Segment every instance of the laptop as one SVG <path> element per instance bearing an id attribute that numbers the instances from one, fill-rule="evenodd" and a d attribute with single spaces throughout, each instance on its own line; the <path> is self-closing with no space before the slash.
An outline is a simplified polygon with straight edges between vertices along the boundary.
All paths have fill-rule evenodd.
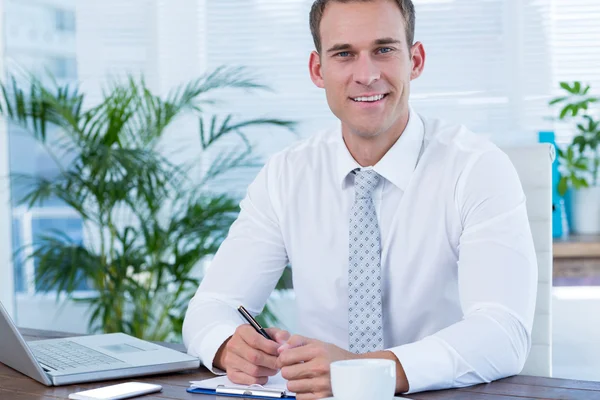
<path id="1" fill-rule="evenodd" d="M 0 302 L 0 362 L 48 386 L 56 386 L 120 378 L 164 373 L 199 368 L 200 364 L 199 359 L 177 351 L 120 333 L 96 335 L 25 342 L 2 304 Z"/>

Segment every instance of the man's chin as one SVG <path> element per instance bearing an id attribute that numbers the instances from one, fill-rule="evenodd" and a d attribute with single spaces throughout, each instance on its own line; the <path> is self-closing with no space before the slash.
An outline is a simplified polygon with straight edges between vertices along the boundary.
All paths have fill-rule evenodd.
<path id="1" fill-rule="evenodd" d="M 380 135 L 382 130 L 377 123 L 377 125 L 373 124 L 374 125 L 350 125 L 349 132 L 353 135 L 355 135 L 364 139 L 368 139 L 376 137 Z"/>

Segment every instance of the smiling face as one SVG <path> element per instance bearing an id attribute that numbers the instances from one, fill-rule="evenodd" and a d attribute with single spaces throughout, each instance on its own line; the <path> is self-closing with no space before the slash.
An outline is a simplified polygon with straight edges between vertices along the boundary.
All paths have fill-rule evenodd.
<path id="1" fill-rule="evenodd" d="M 317 86 L 326 90 L 327 101 L 332 111 L 341 121 L 344 134 L 357 135 L 362 138 L 367 139 L 383 135 L 400 136 L 408 120 L 408 101 L 410 90 L 410 81 L 418 77 L 423 69 L 425 54 L 421 43 L 411 45 L 406 42 L 405 21 L 397 4 L 390 0 L 373 0 L 375 1 L 342 3 L 334 1 L 327 5 L 320 24 L 321 53 L 313 52 L 310 59 L 311 78 Z"/>

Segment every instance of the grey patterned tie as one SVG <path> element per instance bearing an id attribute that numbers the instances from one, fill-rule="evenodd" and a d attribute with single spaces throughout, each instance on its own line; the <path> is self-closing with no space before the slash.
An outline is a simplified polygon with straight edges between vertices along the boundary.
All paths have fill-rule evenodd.
<path id="1" fill-rule="evenodd" d="M 380 261 L 381 254 L 380 239 L 380 232 L 372 196 L 374 190 L 381 177 L 373 170 L 357 170 L 355 172 L 355 202 L 350 212 L 349 237 L 349 274 L 348 278 L 349 308 L 349 351 L 356 353 L 364 353 L 383 349 L 382 300 Z"/>

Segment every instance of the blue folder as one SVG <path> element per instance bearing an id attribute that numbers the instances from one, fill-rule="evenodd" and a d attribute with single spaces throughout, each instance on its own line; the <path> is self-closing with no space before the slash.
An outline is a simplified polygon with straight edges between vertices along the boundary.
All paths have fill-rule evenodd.
<path id="1" fill-rule="evenodd" d="M 552 184 L 553 188 L 552 195 L 552 203 L 553 207 L 552 212 L 552 227 L 553 237 L 561 237 L 569 233 L 564 231 L 563 230 L 563 218 L 561 202 L 561 197 L 558 192 L 558 183 L 560 179 L 559 166 L 558 151 L 552 165 Z M 555 139 L 555 133 L 552 131 L 540 131 L 538 135 L 540 143 L 549 143 L 558 149 Z"/>

